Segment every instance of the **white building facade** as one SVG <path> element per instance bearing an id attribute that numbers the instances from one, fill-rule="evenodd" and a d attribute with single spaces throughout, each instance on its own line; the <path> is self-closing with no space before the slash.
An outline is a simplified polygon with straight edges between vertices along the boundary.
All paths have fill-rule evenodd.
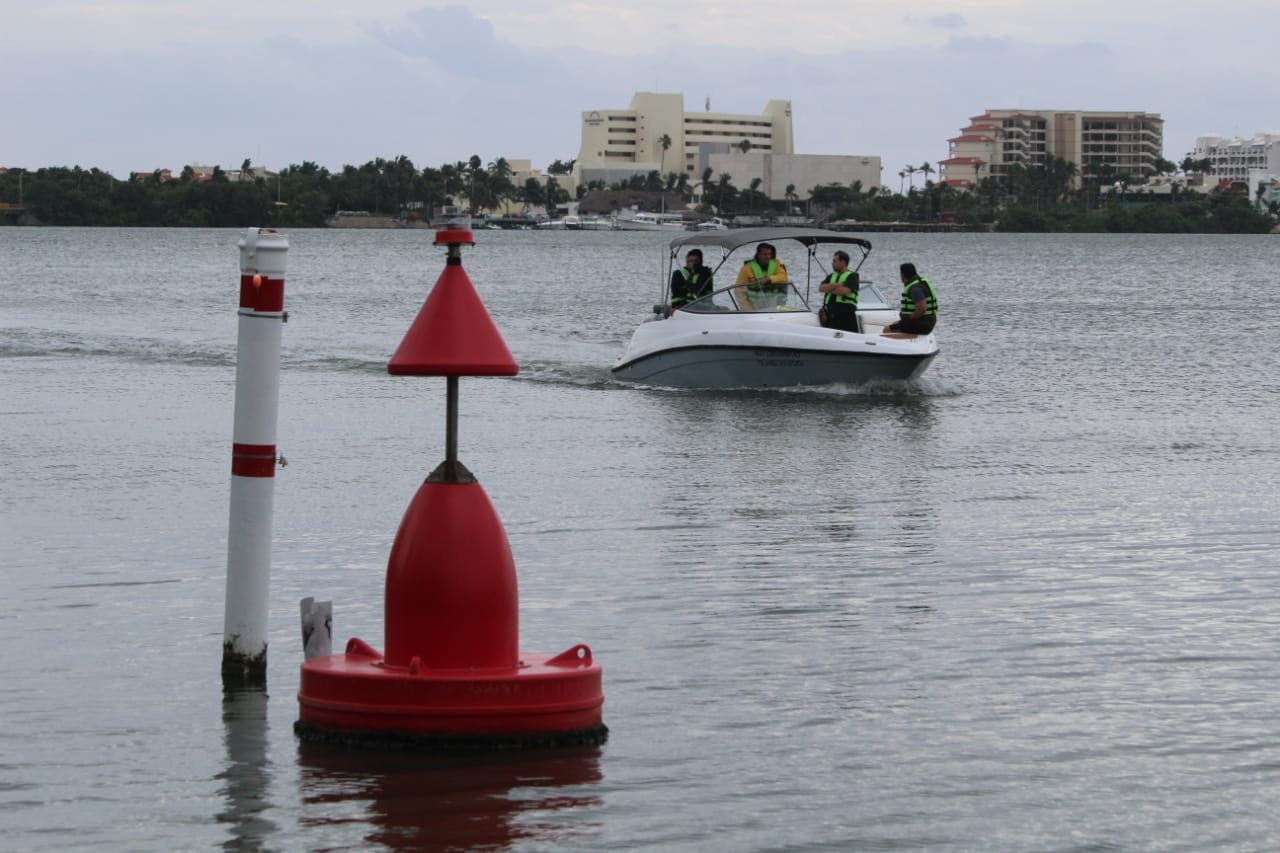
<path id="1" fill-rule="evenodd" d="M 760 191 L 775 201 L 787 200 L 794 203 L 806 199 L 812 189 L 833 184 L 848 186 L 858 183 L 863 193 L 881 186 L 881 157 L 861 155 L 746 154 L 732 150 L 725 153 L 711 153 L 708 159 L 713 185 L 720 174 L 728 174 L 736 188 L 747 189 L 755 178 L 761 178 Z"/>
<path id="2" fill-rule="evenodd" d="M 1205 136 L 1197 137 L 1194 152 L 1190 155 L 1193 160 L 1209 159 L 1211 163 L 1210 174 L 1215 180 L 1233 182 L 1250 182 L 1250 171 L 1266 173 L 1273 176 L 1280 175 L 1280 133 L 1258 133 L 1248 139 L 1237 137 Z"/>

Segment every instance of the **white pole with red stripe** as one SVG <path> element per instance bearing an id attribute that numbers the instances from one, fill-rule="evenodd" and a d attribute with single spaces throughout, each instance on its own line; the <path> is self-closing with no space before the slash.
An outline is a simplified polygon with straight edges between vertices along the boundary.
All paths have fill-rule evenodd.
<path id="1" fill-rule="evenodd" d="M 250 227 L 239 242 L 241 268 L 231 482 L 224 640 L 222 670 L 224 682 L 266 683 L 268 600 L 274 482 L 277 455 L 276 440 L 282 325 L 288 319 L 284 307 L 284 279 L 288 241 L 282 233 Z"/>

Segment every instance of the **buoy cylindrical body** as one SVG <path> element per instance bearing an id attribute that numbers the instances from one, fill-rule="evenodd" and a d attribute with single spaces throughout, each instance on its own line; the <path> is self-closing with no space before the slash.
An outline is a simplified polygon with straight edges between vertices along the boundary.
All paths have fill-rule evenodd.
<path id="1" fill-rule="evenodd" d="M 518 593 L 514 562 L 506 534 L 487 495 L 478 483 L 439 483 L 428 481 L 420 486 L 403 517 L 389 557 L 385 593 L 385 651 L 387 664 L 407 667 L 414 658 L 430 669 L 465 669 L 514 668 L 518 662 Z"/>
<path id="2" fill-rule="evenodd" d="M 253 681 L 265 680 L 271 542 L 282 326 L 284 321 L 284 282 L 288 240 L 282 233 L 252 228 L 241 238 L 237 353 L 222 673 L 225 679 Z"/>

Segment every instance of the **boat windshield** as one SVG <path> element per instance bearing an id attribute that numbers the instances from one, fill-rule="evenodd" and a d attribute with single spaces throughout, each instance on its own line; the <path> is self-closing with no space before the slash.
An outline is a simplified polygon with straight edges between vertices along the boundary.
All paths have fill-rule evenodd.
<path id="1" fill-rule="evenodd" d="M 858 302 L 857 307 L 859 311 L 868 310 L 897 310 L 897 303 L 890 303 L 879 289 L 872 282 L 864 281 L 859 284 Z"/>
<path id="2" fill-rule="evenodd" d="M 681 310 L 693 313 L 754 313 L 811 311 L 804 298 L 791 282 L 768 285 L 765 289 L 749 288 L 745 285 L 733 285 L 716 291 L 687 304 Z"/>
<path id="3" fill-rule="evenodd" d="M 747 293 L 744 285 L 733 285 L 716 291 L 687 304 L 681 310 L 693 313 L 755 313 L 808 311 L 812 310 L 792 282 L 772 286 L 770 291 L 754 293 Z M 864 281 L 859 286 L 858 311 L 897 310 L 897 305 L 890 302 L 874 284 Z"/>

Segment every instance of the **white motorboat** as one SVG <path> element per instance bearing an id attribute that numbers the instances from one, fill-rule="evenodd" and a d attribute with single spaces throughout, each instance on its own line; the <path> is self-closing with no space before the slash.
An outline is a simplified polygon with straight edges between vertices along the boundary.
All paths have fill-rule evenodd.
<path id="1" fill-rule="evenodd" d="M 717 217 L 711 217 L 711 218 L 694 223 L 687 226 L 687 230 L 700 232 L 709 231 L 716 231 L 727 230 L 728 226 L 723 220 Z"/>
<path id="2" fill-rule="evenodd" d="M 616 220 L 611 216 L 587 215 L 581 217 L 581 230 L 617 230 Z"/>
<path id="3" fill-rule="evenodd" d="M 872 249 L 869 241 L 840 232 L 809 228 L 753 228 L 690 234 L 671 240 L 661 303 L 654 306 L 654 314 L 639 326 L 611 371 L 620 380 L 663 386 L 698 388 L 750 388 L 863 383 L 876 380 L 911 380 L 921 375 L 940 351 L 934 335 L 887 337 L 880 332 L 899 317 L 897 298 L 889 299 L 870 281 L 860 280 L 858 303 L 859 332 L 823 328 L 809 300 L 820 301 L 817 285 L 826 274 L 827 253 L 841 248 L 862 257 L 851 259 L 850 269 L 857 273 Z M 668 305 L 670 276 L 690 247 L 722 253 L 718 263 L 706 258 L 718 283 L 737 276 L 738 264 L 725 264 L 738 248 L 753 247 L 760 242 L 775 243 L 781 255 L 797 244 L 805 250 L 807 261 L 804 281 L 792 280 L 780 286 L 770 305 L 750 307 L 741 286 L 729 283 L 673 312 Z"/>
<path id="4" fill-rule="evenodd" d="M 682 214 L 670 213 L 633 212 L 624 210 L 615 217 L 616 230 L 663 231 L 685 231 L 685 226 Z"/>

